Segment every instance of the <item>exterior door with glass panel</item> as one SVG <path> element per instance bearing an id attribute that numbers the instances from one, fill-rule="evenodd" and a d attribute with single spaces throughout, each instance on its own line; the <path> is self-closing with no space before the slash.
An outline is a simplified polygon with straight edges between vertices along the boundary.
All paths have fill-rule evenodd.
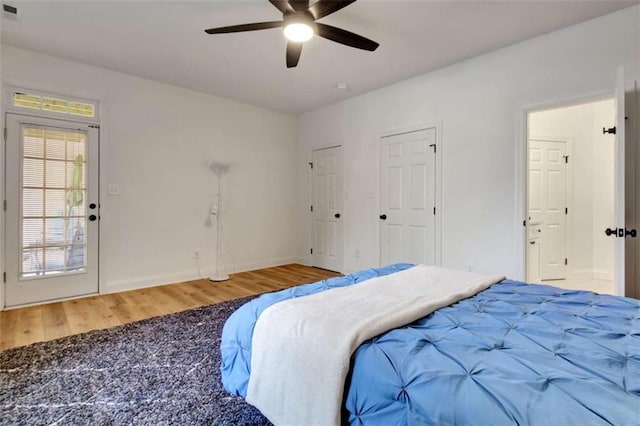
<path id="1" fill-rule="evenodd" d="M 6 306 L 16 306 L 89 294 L 98 293 L 98 148 L 99 138 L 97 126 L 60 120 L 38 118 L 7 113 L 6 166 L 6 287 Z"/>

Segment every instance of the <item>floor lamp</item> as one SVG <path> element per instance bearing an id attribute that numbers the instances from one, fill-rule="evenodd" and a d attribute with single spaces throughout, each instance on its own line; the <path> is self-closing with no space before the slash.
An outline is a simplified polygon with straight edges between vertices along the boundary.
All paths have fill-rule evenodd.
<path id="1" fill-rule="evenodd" d="M 215 271 L 214 275 L 210 276 L 209 281 L 218 282 L 229 280 L 229 276 L 220 271 L 221 263 L 222 242 L 221 231 L 221 226 L 222 214 L 224 209 L 223 204 L 223 184 L 222 186 L 223 176 L 229 171 L 230 165 L 229 164 L 215 162 L 210 165 L 210 169 L 217 177 L 218 188 L 215 203 L 211 209 L 211 215 L 216 217 L 216 252 Z"/>

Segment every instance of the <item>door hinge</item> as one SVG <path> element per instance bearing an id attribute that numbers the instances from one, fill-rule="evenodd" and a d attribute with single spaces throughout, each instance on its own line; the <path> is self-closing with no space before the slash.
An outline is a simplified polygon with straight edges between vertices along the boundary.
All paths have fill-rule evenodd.
<path id="1" fill-rule="evenodd" d="M 6 143 L 8 131 L 6 126 L 5 128 L 4 126 L 3 134 L 4 140 Z"/>
<path id="2" fill-rule="evenodd" d="M 568 265 L 568 259 L 566 258 L 565 257 L 564 262 L 565 266 Z"/>
<path id="3" fill-rule="evenodd" d="M 3 272 L 3 282 L 6 283 L 6 272 Z"/>
<path id="4" fill-rule="evenodd" d="M 6 211 L 7 209 L 7 200 L 4 200 L 3 203 L 3 210 Z"/>
<path id="5" fill-rule="evenodd" d="M 434 155 L 437 151 L 437 148 L 436 144 L 430 144 L 429 146 L 433 148 Z"/>
<path id="6" fill-rule="evenodd" d="M 433 210 L 433 215 L 436 215 L 436 208 L 434 205 Z"/>
<path id="7" fill-rule="evenodd" d="M 313 250 L 311 247 L 310 252 L 310 254 L 313 254 Z"/>
<path id="8" fill-rule="evenodd" d="M 566 206 L 565 211 L 565 215 L 569 214 L 568 213 L 568 209 Z"/>
<path id="9" fill-rule="evenodd" d="M 314 165 L 313 167 L 313 162 L 310 162 L 308 163 L 311 169 L 313 169 Z"/>
<path id="10" fill-rule="evenodd" d="M 310 211 L 313 212 L 313 207 L 312 204 L 310 207 Z"/>
<path id="11" fill-rule="evenodd" d="M 567 155 L 564 156 L 565 162 L 565 164 L 568 164 L 569 156 Z"/>

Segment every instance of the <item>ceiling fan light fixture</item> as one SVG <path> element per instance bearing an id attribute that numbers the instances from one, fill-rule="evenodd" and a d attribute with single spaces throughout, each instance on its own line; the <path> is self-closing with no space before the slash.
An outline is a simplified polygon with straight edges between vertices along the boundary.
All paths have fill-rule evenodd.
<path id="1" fill-rule="evenodd" d="M 299 22 L 294 22 L 286 25 L 284 29 L 284 34 L 287 39 L 294 42 L 305 42 L 309 40 L 313 37 L 314 33 L 313 28 L 309 25 L 305 23 Z"/>

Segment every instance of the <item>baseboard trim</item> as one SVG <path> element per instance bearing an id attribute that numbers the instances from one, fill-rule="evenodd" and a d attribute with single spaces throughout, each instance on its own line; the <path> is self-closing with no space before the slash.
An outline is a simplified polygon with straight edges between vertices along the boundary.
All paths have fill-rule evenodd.
<path id="1" fill-rule="evenodd" d="M 119 280 L 106 283 L 101 290 L 100 294 L 108 294 L 153 287 L 206 278 L 215 272 L 215 268 L 205 268 L 200 271 L 202 276 L 198 276 L 198 271 L 184 271 L 179 273 L 163 275 L 149 276 L 142 278 L 127 280 Z M 224 273 L 231 274 L 272 267 L 280 266 L 295 263 L 301 263 L 297 257 L 291 257 L 257 262 L 247 263 L 223 268 Z"/>
<path id="2" fill-rule="evenodd" d="M 588 280 L 593 278 L 593 271 L 591 270 L 584 269 L 582 270 L 573 270 L 567 271 L 566 279 L 579 280 Z"/>
<path id="3" fill-rule="evenodd" d="M 613 271 L 601 270 L 594 270 L 593 273 L 593 279 L 612 281 L 614 280 L 614 275 Z"/>
<path id="4" fill-rule="evenodd" d="M 588 270 L 576 270 L 568 271 L 567 275 L 567 279 L 578 280 L 591 280 L 589 279 L 607 280 L 611 281 L 614 279 L 614 275 L 613 271 L 601 270 Z"/>

